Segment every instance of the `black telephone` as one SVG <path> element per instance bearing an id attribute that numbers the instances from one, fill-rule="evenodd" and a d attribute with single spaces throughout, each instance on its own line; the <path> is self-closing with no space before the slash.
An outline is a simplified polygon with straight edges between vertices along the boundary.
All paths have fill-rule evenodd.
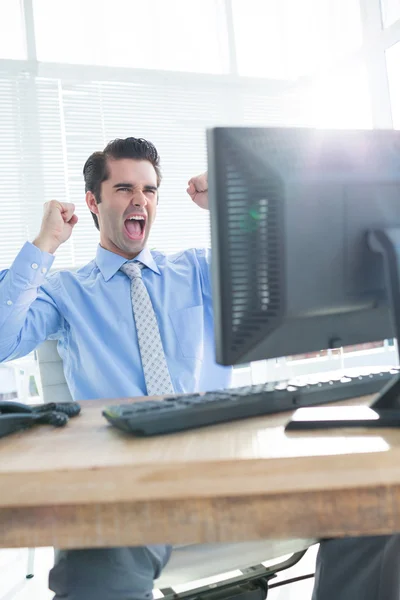
<path id="1" fill-rule="evenodd" d="M 48 424 L 57 427 L 61 427 L 66 425 L 70 417 L 74 417 L 78 415 L 81 409 L 79 404 L 74 402 L 64 403 L 50 403 L 31 406 L 17 402 L 9 401 L 2 401 L 0 404 L 0 438 L 12 433 L 29 428 L 36 424 Z"/>

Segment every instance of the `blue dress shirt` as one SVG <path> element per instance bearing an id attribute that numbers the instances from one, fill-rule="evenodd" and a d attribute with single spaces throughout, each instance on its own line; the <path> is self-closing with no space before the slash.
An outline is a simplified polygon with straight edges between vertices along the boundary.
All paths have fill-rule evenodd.
<path id="1" fill-rule="evenodd" d="M 130 279 L 119 270 L 126 259 L 99 246 L 95 260 L 76 271 L 62 271 L 47 275 L 55 257 L 26 242 L 10 269 L 0 272 L 0 362 L 23 356 L 30 352 L 46 339 L 58 339 L 58 349 L 63 361 L 66 380 L 74 400 L 144 396 L 146 392 L 130 295 Z M 209 263 L 209 250 L 190 249 L 171 256 L 145 248 L 136 258 L 148 268 L 143 269 L 143 278 L 153 304 L 175 392 L 182 393 L 229 387 L 232 369 L 215 364 L 215 358 Z"/>

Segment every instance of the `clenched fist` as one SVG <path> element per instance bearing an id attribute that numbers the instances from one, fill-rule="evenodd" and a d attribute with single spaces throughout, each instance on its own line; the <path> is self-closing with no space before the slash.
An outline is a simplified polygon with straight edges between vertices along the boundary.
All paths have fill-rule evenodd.
<path id="1" fill-rule="evenodd" d="M 191 178 L 188 183 L 187 193 L 189 194 L 191 198 L 199 207 L 204 209 L 208 209 L 208 177 L 207 172 L 200 175 Z"/>
<path id="2" fill-rule="evenodd" d="M 71 203 L 64 203 L 53 200 L 44 204 L 44 212 L 40 232 L 33 243 L 42 250 L 53 254 L 61 244 L 68 240 L 71 235 L 73 228 L 78 221 L 78 217 L 74 213 L 75 209 L 75 205 Z"/>

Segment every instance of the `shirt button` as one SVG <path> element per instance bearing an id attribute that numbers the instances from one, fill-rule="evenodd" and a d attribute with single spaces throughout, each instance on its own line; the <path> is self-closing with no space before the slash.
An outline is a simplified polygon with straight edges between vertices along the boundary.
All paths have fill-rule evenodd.
<path id="1" fill-rule="evenodd" d="M 14 303 L 10 300 L 8 300 L 7 303 L 8 306 L 10 306 Z"/>
<path id="2" fill-rule="evenodd" d="M 41 271 L 44 275 L 47 271 L 47 268 L 43 267 L 41 270 Z"/>
<path id="3" fill-rule="evenodd" d="M 37 268 L 38 270 L 38 264 L 36 263 L 32 263 L 31 268 L 36 270 Z"/>

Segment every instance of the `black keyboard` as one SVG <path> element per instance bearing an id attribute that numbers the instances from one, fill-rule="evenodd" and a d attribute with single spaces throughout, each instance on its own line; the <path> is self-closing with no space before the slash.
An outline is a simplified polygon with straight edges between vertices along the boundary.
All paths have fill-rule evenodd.
<path id="1" fill-rule="evenodd" d="M 399 374 L 398 368 L 387 371 L 357 376 L 346 376 L 341 379 L 309 384 L 272 383 L 220 390 L 199 394 L 176 395 L 167 397 L 161 400 L 147 400 L 107 407 L 102 414 L 111 424 L 120 429 L 139 436 L 145 436 L 169 433 L 240 419 L 288 411 L 301 407 L 307 407 L 377 393 L 390 379 Z"/>

